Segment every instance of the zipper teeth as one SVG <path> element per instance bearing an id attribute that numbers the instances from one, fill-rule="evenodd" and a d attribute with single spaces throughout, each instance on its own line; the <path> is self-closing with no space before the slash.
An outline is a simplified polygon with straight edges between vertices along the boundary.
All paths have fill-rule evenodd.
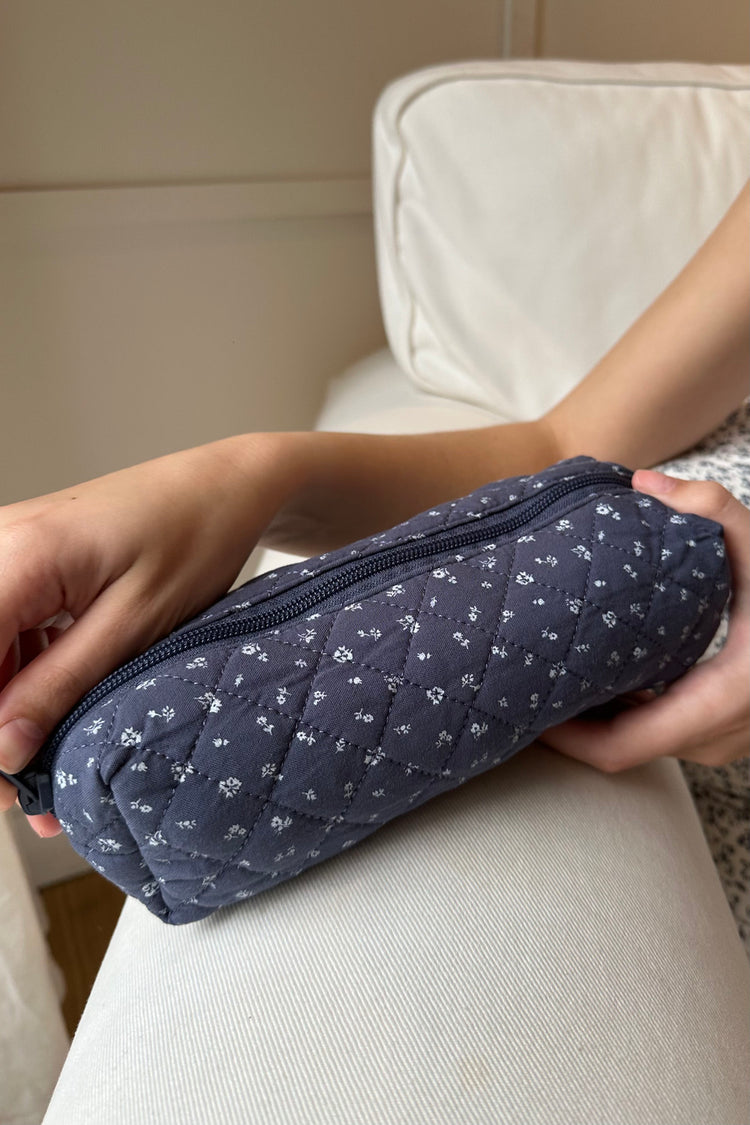
<path id="1" fill-rule="evenodd" d="M 541 495 L 522 498 L 515 506 L 524 509 L 513 516 L 503 518 L 503 513 L 486 517 L 480 526 L 448 537 L 445 530 L 436 533 L 425 541 L 399 547 L 385 548 L 382 553 L 358 561 L 339 564 L 345 569 L 326 578 L 307 595 L 291 599 L 282 606 L 257 614 L 249 622 L 245 617 L 194 627 L 175 640 L 166 639 L 147 652 L 131 660 L 92 689 L 52 734 L 48 742 L 28 768 L 46 769 L 57 747 L 79 718 L 119 686 L 163 660 L 201 644 L 260 631 L 285 622 L 360 579 L 400 564 L 475 543 L 499 533 L 511 532 L 566 495 L 596 484 L 613 483 L 628 486 L 630 478 L 612 473 L 590 475 L 582 479 L 549 485 Z"/>

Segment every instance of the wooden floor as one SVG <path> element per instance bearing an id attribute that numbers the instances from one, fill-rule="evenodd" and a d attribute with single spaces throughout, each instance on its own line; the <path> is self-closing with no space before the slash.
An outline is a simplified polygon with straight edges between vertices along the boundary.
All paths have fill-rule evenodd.
<path id="1" fill-rule="evenodd" d="M 66 983 L 66 994 L 62 1002 L 63 1014 L 69 1033 L 74 1033 L 126 897 L 118 888 L 94 871 L 41 889 L 40 893 L 49 916 L 50 928 L 47 935 L 53 958 L 63 971 Z"/>

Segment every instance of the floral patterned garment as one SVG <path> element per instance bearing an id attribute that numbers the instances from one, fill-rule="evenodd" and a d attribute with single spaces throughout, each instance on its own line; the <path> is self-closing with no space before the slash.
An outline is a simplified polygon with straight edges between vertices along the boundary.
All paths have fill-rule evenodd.
<path id="1" fill-rule="evenodd" d="M 714 768 L 682 760 L 681 765 L 694 800 L 741 937 L 750 957 L 750 758 L 746 757 L 726 766 Z M 750 397 L 712 433 L 683 455 L 654 467 L 675 476 L 695 480 L 715 480 L 723 485 L 746 506 L 750 507 Z M 724 646 L 729 614 L 725 612 L 721 627 L 703 659 L 713 656 Z"/>

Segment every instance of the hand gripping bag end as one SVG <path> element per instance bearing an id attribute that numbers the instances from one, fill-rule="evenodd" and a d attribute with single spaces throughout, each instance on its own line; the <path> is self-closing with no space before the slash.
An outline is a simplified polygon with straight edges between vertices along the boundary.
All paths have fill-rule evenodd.
<path id="1" fill-rule="evenodd" d="M 107 676 L 65 717 L 27 768 L 13 777 L 26 812 L 53 809 L 74 847 L 94 868 L 171 925 L 195 921 L 228 904 L 251 898 L 356 845 L 389 820 L 507 760 L 547 728 L 635 689 L 667 685 L 696 663 L 716 632 L 731 589 L 721 525 L 676 511 L 633 489 L 628 468 L 579 455 L 537 473 L 494 481 L 370 537 L 252 579 Z"/>

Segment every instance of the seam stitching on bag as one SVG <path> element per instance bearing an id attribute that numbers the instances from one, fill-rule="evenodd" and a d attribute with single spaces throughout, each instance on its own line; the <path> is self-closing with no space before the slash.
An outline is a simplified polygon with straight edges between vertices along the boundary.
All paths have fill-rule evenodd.
<path id="1" fill-rule="evenodd" d="M 507 602 L 510 589 L 511 576 L 514 566 L 518 543 L 516 541 L 512 546 L 512 552 L 505 586 L 498 615 L 498 625 L 493 636 L 489 640 L 487 653 L 479 682 L 480 691 L 484 684 L 495 637 L 499 631 L 500 625 Z M 471 705 L 468 705 L 461 728 L 444 759 L 441 764 L 440 772 L 442 776 L 457 752 L 469 719 Z M 427 785 L 428 791 L 431 786 Z"/>
<path id="2" fill-rule="evenodd" d="M 186 756 L 184 762 L 185 767 L 189 765 L 210 717 L 211 712 L 209 704 L 206 709 L 200 728 L 196 735 L 189 752 Z M 170 807 L 176 794 L 180 779 L 175 778 L 170 796 L 165 806 L 157 827 L 150 835 L 155 836 L 159 835 Z M 232 655 L 230 651 L 220 668 L 214 681 L 217 686 Z M 156 877 L 149 864 L 148 860 L 139 846 L 141 853 L 149 871 Z M 169 915 L 171 909 L 164 899 Z M 218 690 L 215 686 L 213 691 Z M 162 891 L 162 898 L 165 892 Z"/>
<path id="3" fill-rule="evenodd" d="M 375 749 L 370 752 L 370 761 L 365 763 L 365 767 L 351 794 L 339 815 L 341 818 L 340 823 L 346 819 L 346 814 L 353 804 L 363 784 L 370 773 L 373 762 L 377 761 L 376 754 L 379 749 L 382 753 L 381 743 L 385 735 L 388 721 L 398 693 L 398 691 L 392 692 Z M 408 642 L 406 646 L 398 675 L 403 673 L 409 658 L 416 633 L 410 630 L 408 637 Z M 419 620 L 420 612 L 425 600 L 429 583 L 430 574 L 426 574 L 418 609 L 416 610 L 415 623 Z M 322 843 L 325 838 L 325 833 L 319 842 Z M 317 841 L 312 850 L 318 847 Z"/>
<path id="4" fill-rule="evenodd" d="M 298 724 L 298 720 L 291 732 L 283 754 L 280 758 L 273 784 L 256 817 L 248 832 L 247 837 L 243 839 L 236 851 L 228 859 L 221 870 L 213 878 L 218 878 L 226 867 L 233 862 L 243 849 L 249 845 L 253 838 L 260 819 L 268 805 L 273 802 L 279 774 L 283 768 L 285 762 L 291 748 Z M 303 704 L 303 712 L 309 699 L 323 652 L 329 636 L 335 624 L 335 617 L 323 643 L 319 657 L 311 674 L 309 689 Z M 171 908 L 171 912 L 175 912 L 189 902 L 193 905 L 198 906 L 200 897 L 206 891 L 201 891 L 196 895 L 181 901 Z"/>
<path id="5" fill-rule="evenodd" d="M 119 823 L 127 828 L 127 823 L 121 810 L 116 808 L 114 814 L 105 823 L 102 827 L 93 831 L 91 836 L 85 843 L 86 854 L 84 857 L 88 862 L 92 862 L 90 857 L 93 850 L 94 840 L 100 838 L 114 824 Z M 114 729 L 118 713 L 124 702 L 124 697 L 115 706 L 106 732 L 104 746 L 108 742 Z M 101 786 L 104 791 L 108 791 L 108 787 L 101 776 L 101 747 L 96 762 L 96 768 Z"/>

